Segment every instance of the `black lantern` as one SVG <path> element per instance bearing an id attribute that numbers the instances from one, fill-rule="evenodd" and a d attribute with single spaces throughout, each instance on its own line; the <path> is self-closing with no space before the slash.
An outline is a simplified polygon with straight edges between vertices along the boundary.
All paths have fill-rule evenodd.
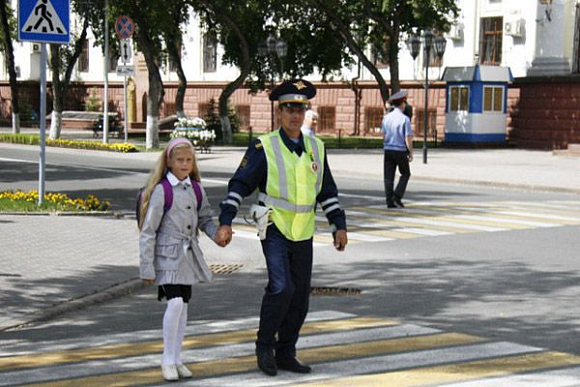
<path id="1" fill-rule="evenodd" d="M 273 35 L 269 35 L 267 39 L 258 44 L 258 54 L 268 60 L 270 64 L 270 91 L 274 90 L 275 78 L 274 66 L 273 63 L 276 58 L 280 60 L 281 77 L 283 77 L 283 60 L 287 53 L 287 44 L 283 39 L 278 39 Z M 271 131 L 274 131 L 274 102 L 271 100 Z"/>

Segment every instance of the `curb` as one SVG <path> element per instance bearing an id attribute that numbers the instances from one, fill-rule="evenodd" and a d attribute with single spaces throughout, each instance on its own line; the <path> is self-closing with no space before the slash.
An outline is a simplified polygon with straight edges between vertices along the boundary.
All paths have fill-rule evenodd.
<path id="1" fill-rule="evenodd" d="M 70 312 L 81 310 L 89 306 L 98 304 L 133 293 L 148 286 L 141 279 L 135 278 L 119 284 L 112 285 L 112 286 L 88 295 L 83 295 L 51 306 L 45 309 L 31 313 L 23 317 L 0 323 L 0 332 L 12 329 L 16 329 L 42 322 L 46 322 Z"/>

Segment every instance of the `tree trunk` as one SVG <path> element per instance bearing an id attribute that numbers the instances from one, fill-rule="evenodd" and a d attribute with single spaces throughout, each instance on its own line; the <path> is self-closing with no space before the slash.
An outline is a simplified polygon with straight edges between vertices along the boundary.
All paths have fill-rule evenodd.
<path id="1" fill-rule="evenodd" d="M 175 102 L 176 105 L 177 117 L 181 118 L 186 116 L 184 112 L 184 99 L 186 91 L 187 84 L 187 80 L 183 68 L 181 58 L 178 51 L 179 47 L 175 44 L 169 44 L 168 47 L 168 54 L 171 59 L 176 65 L 176 70 L 179 80 Z"/>
<path id="2" fill-rule="evenodd" d="M 75 42 L 75 48 L 72 55 L 68 61 L 62 81 L 60 75 L 62 66 L 61 49 L 59 44 L 50 44 L 50 53 L 49 66 L 52 73 L 53 109 L 49 138 L 54 139 L 60 138 L 62 125 L 62 113 L 64 109 L 72 72 L 78 58 L 82 51 L 82 47 L 87 36 L 88 23 L 88 19 L 84 18 L 83 29 L 80 36 Z"/>
<path id="3" fill-rule="evenodd" d="M 219 10 L 214 9 L 212 2 L 205 0 L 199 1 L 208 8 L 212 10 L 218 20 L 220 20 L 230 28 L 236 35 L 240 41 L 242 53 L 242 61 L 240 69 L 240 75 L 232 82 L 226 86 L 220 95 L 219 100 L 219 112 L 222 129 L 223 142 L 226 144 L 231 144 L 233 135 L 229 118 L 228 103 L 229 97 L 243 84 L 249 73 L 250 65 L 249 45 L 244 35 L 235 22 L 227 15 Z"/>
<path id="4" fill-rule="evenodd" d="M 60 53 L 60 46 L 56 44 L 50 44 L 50 59 L 49 61 L 52 74 L 53 108 L 49 136 L 50 139 L 56 139 L 60 138 L 63 106 L 64 104 L 63 87 L 60 77 L 61 62 Z"/>
<path id="5" fill-rule="evenodd" d="M 12 103 L 12 133 L 16 134 L 20 132 L 20 120 L 19 115 L 20 111 L 18 94 L 17 77 L 15 67 L 13 47 L 11 33 L 8 18 L 9 3 L 5 0 L 0 0 L 0 16 L 3 34 L 3 39 L 5 43 L 5 52 L 8 69 Z"/>
<path id="6" fill-rule="evenodd" d="M 152 43 L 144 31 L 147 31 L 146 26 L 141 25 L 142 29 L 138 30 L 137 39 L 141 50 L 145 58 L 148 71 L 148 77 L 149 85 L 147 99 L 146 144 L 147 149 L 155 148 L 159 147 L 159 113 L 161 104 L 163 100 L 164 94 L 163 84 L 155 58 L 151 49 Z"/>
<path id="7" fill-rule="evenodd" d="M 388 55 L 390 75 L 391 91 L 394 94 L 400 90 L 399 63 L 398 59 L 399 47 L 398 49 L 399 37 L 400 29 L 398 24 L 395 24 L 389 32 L 388 49 Z"/>

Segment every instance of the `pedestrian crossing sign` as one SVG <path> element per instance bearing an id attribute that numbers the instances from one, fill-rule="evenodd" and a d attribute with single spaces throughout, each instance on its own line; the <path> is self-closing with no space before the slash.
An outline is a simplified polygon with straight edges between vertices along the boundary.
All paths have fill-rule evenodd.
<path id="1" fill-rule="evenodd" d="M 18 41 L 25 41 L 47 43 L 55 43 L 68 44 L 70 41 L 70 0 L 19 0 L 18 7 Z"/>

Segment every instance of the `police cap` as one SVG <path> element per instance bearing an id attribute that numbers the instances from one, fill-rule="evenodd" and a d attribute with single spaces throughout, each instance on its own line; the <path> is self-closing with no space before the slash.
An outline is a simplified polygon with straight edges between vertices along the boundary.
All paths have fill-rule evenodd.
<path id="1" fill-rule="evenodd" d="M 400 104 L 402 102 L 406 100 L 407 96 L 407 92 L 406 90 L 402 90 L 398 92 L 391 95 L 389 98 L 388 102 L 396 106 Z"/>
<path id="2" fill-rule="evenodd" d="M 277 86 L 270 94 L 269 99 L 272 101 L 278 101 L 279 105 L 287 104 L 288 105 L 297 105 L 303 107 L 307 107 L 307 101 L 316 95 L 316 88 L 308 81 L 301 79 L 295 79 L 286 81 Z"/>

